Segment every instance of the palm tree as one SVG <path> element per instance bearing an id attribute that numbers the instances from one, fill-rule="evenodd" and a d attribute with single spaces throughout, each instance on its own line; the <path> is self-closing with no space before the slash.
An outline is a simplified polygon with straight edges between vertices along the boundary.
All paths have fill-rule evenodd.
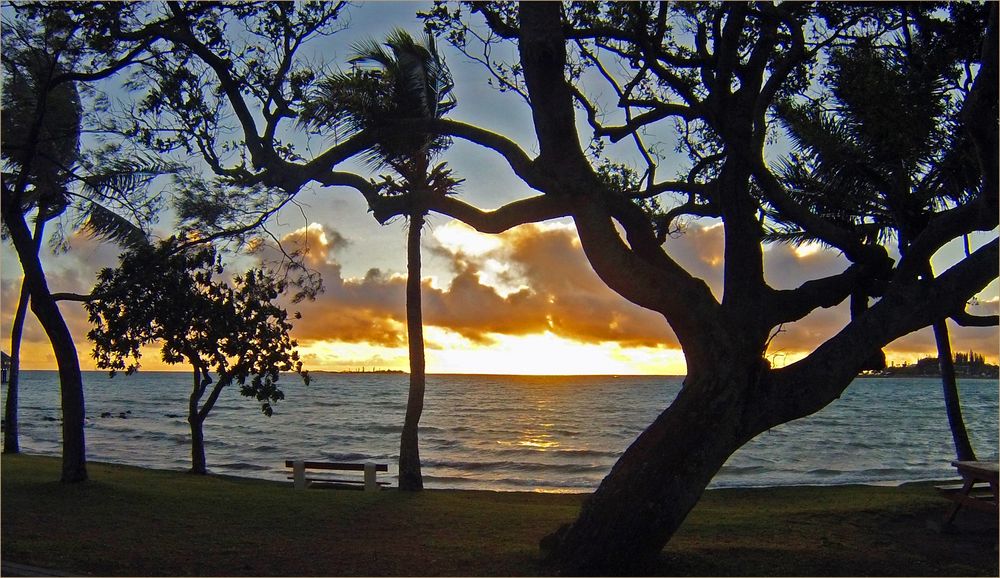
<path id="1" fill-rule="evenodd" d="M 977 175 L 974 154 L 955 118 L 957 111 L 949 99 L 949 82 L 956 74 L 950 64 L 956 60 L 946 53 L 954 48 L 946 35 L 917 28 L 914 36 L 905 23 L 897 46 L 883 47 L 862 43 L 837 54 L 829 63 L 834 97 L 831 102 L 804 104 L 784 103 L 777 111 L 798 151 L 783 167 L 783 177 L 798 199 L 814 211 L 853 229 L 870 244 L 895 235 L 900 253 L 905 256 L 912 241 L 922 232 L 932 211 L 952 201 L 959 201 L 979 184 L 967 175 Z M 946 320 L 940 319 L 933 327 L 942 377 L 946 409 L 958 460 L 976 459 L 962 418 Z M 769 240 L 797 242 L 812 240 L 802 230 L 787 225 L 772 233 Z M 869 296 L 878 293 L 870 288 L 851 296 L 852 317 L 867 308 Z M 926 280 L 934 276 L 929 260 L 919 274 Z M 834 115 L 823 111 L 823 106 L 836 108 Z M 906 14 L 916 22 L 920 22 L 919 14 Z"/>
<path id="2" fill-rule="evenodd" d="M 366 131 L 374 136 L 374 143 L 365 158 L 372 166 L 389 170 L 380 184 L 382 194 L 402 196 L 408 203 L 406 310 L 410 373 L 408 400 L 400 444 L 399 467 L 399 488 L 403 490 L 419 490 L 423 488 L 418 445 L 418 424 L 422 412 L 425 387 L 425 360 L 422 325 L 420 240 L 429 198 L 452 193 L 460 181 L 454 179 L 444 162 L 431 167 L 432 159 L 450 144 L 448 138 L 416 131 L 403 134 L 388 129 L 395 123 L 408 120 L 440 118 L 456 105 L 451 93 L 453 86 L 449 72 L 430 35 L 423 44 L 417 42 L 405 31 L 398 29 L 390 33 L 384 43 L 369 40 L 356 44 L 350 62 L 356 65 L 350 72 L 333 75 L 320 82 L 318 92 L 302 114 L 303 121 L 316 128 L 332 129 L 335 134 L 345 136 Z"/>

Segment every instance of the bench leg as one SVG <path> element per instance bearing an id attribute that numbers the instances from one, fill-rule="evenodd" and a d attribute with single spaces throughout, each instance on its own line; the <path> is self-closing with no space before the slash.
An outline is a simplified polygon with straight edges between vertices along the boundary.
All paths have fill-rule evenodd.
<path id="1" fill-rule="evenodd" d="M 304 460 L 297 460 L 293 462 L 293 474 L 294 488 L 297 490 L 302 490 L 306 489 L 305 471 Z"/>
<path id="2" fill-rule="evenodd" d="M 376 480 L 376 465 L 373 463 L 364 463 L 364 489 L 366 492 L 371 491 L 378 491 L 378 486 Z"/>
<path id="3" fill-rule="evenodd" d="M 951 524 L 962 506 L 965 499 L 973 488 L 975 481 L 973 478 L 966 478 L 959 493 L 951 498 L 956 501 L 949 509 L 944 518 L 943 521 L 944 526 Z"/>

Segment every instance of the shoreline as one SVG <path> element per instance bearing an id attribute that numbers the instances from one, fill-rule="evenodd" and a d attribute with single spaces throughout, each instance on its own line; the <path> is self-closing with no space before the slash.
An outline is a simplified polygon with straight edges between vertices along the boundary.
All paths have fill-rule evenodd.
<path id="1" fill-rule="evenodd" d="M 327 490 L 296 491 L 286 483 L 233 476 L 199 476 L 172 471 L 90 462 L 91 482 L 70 485 L 58 483 L 60 461 L 56 458 L 25 455 L 3 455 L 1 480 L 3 497 L 2 559 L 24 565 L 97 575 L 175 575 L 309 576 L 322 575 L 399 576 L 550 575 L 552 570 L 541 557 L 538 544 L 543 537 L 576 517 L 587 495 L 475 490 L 426 490 L 422 492 Z M 997 519 L 976 511 L 959 513 L 959 531 L 944 534 L 927 530 L 925 522 L 941 518 L 950 502 L 939 496 L 930 483 L 909 483 L 895 487 L 864 486 L 729 488 L 707 490 L 649 573 L 656 575 L 786 575 L 809 576 L 850 575 L 940 575 L 997 576 Z"/>
<path id="2" fill-rule="evenodd" d="M 906 479 L 820 483 L 801 482 L 797 483 L 747 484 L 710 485 L 705 491 L 734 490 L 757 490 L 795 488 L 877 487 L 896 488 L 916 484 L 952 484 L 962 482 L 957 472 L 952 477 L 921 477 Z M 542 488 L 524 489 L 453 487 L 427 487 L 425 482 L 425 489 L 433 491 L 480 492 L 489 492 L 519 494 L 584 495 L 592 494 L 596 489 L 566 487 L 555 489 Z M 133 468 L 139 470 L 176 474 L 188 474 L 187 468 L 172 468 L 151 466 L 97 458 L 99 459 L 88 459 L 87 463 L 116 468 Z M 208 477 L 269 483 L 280 485 L 291 484 L 290 480 L 267 477 L 251 476 L 225 472 L 213 471 L 211 461 L 208 465 Z M 19 455 L 58 460 L 60 455 L 49 453 L 40 453 L 21 450 Z M 390 472 L 386 475 L 391 478 L 396 466 L 394 462 L 389 462 Z M 995 458 L 989 457 L 987 461 Z"/>
<path id="3" fill-rule="evenodd" d="M 664 374 L 660 373 L 646 374 L 609 373 L 603 374 L 528 374 L 506 373 L 473 373 L 427 372 L 427 377 L 473 377 L 558 378 L 662 378 L 683 379 L 687 374 Z M 405 370 L 391 370 L 363 371 L 308 369 L 310 374 L 334 375 L 385 375 L 408 376 L 409 372 Z M 881 379 L 885 378 L 908 379 L 941 379 L 940 374 L 914 374 L 866 375 L 858 374 L 854 379 Z M 191 370 L 171 369 L 143 369 L 131 375 L 119 372 L 115 378 L 127 379 L 140 377 L 145 374 L 176 374 L 189 375 Z M 1000 375 L 955 375 L 960 380 L 997 380 Z M 23 368 L 19 371 L 27 373 L 43 372 L 56 374 L 58 370 L 54 368 Z M 81 369 L 84 374 L 101 374 L 107 378 L 109 371 L 97 369 Z M 282 372 L 282 375 L 294 375 L 294 372 Z"/>

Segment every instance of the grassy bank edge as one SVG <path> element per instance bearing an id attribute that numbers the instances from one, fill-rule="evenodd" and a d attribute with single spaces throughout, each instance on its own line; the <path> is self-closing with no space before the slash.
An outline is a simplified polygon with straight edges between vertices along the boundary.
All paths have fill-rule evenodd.
<path id="1" fill-rule="evenodd" d="M 287 483 L 223 476 L 195 476 L 184 473 L 91 462 L 91 482 L 73 486 L 58 484 L 59 460 L 48 456 L 4 456 L 0 465 L 3 560 L 44 567 L 110 575 L 543 575 L 551 572 L 538 557 L 538 539 L 575 517 L 586 495 L 454 490 L 430 490 L 419 494 L 385 491 L 374 494 L 351 491 L 293 491 Z M 662 564 L 650 571 L 663 575 L 997 575 L 996 526 L 963 511 L 959 518 L 968 528 L 952 535 L 928 531 L 926 521 L 942 514 L 947 505 L 927 482 L 896 487 L 865 486 L 801 487 L 709 490 L 664 553 Z"/>

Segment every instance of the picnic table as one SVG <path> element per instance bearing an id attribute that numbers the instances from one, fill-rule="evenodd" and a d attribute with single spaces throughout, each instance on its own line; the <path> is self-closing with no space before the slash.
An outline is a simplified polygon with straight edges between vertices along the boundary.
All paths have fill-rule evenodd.
<path id="1" fill-rule="evenodd" d="M 945 515 L 944 524 L 948 525 L 953 521 L 957 513 L 963 506 L 995 513 L 998 512 L 998 478 L 1000 478 L 1000 464 L 994 461 L 953 461 L 952 465 L 956 468 L 963 479 L 961 487 L 948 493 L 949 497 L 955 502 Z M 976 484 L 988 484 L 988 489 L 977 489 Z"/>

